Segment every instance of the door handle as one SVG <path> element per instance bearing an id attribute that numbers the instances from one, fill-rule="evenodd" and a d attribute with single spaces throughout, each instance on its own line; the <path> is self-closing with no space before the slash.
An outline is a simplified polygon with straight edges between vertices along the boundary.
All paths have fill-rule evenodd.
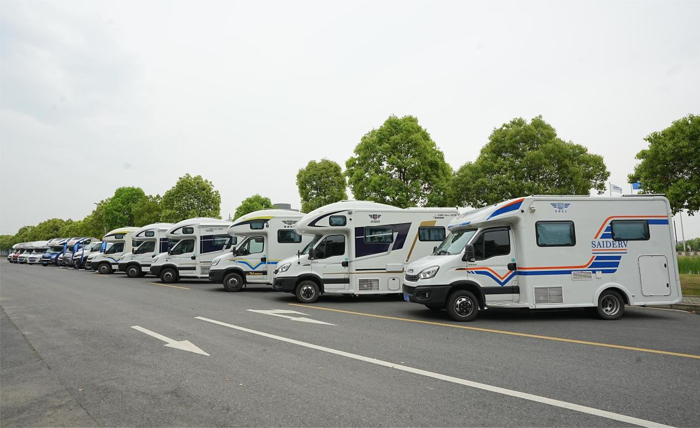
<path id="1" fill-rule="evenodd" d="M 192 260 L 196 260 L 196 256 L 194 255 L 192 255 L 191 258 Z"/>
<path id="2" fill-rule="evenodd" d="M 518 268 L 517 267 L 516 263 L 508 263 L 507 265 L 507 269 L 510 271 L 514 271 Z"/>
<path id="3" fill-rule="evenodd" d="M 267 262 L 267 258 L 265 257 L 263 257 L 260 259 L 262 263 L 266 263 Z"/>
<path id="4" fill-rule="evenodd" d="M 341 265 L 343 266 L 341 267 L 348 267 L 349 265 L 348 261 L 342 261 Z"/>

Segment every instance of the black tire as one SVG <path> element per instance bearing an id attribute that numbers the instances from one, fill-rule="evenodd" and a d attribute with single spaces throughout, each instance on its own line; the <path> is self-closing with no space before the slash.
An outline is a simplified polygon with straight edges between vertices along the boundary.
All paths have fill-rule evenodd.
<path id="1" fill-rule="evenodd" d="M 136 278 L 142 276 L 141 273 L 142 273 L 140 267 L 137 265 L 131 265 L 126 268 L 126 273 L 128 277 L 132 278 Z"/>
<path id="2" fill-rule="evenodd" d="M 605 290 L 598 299 L 597 314 L 600 319 L 607 320 L 615 320 L 620 318 L 624 314 L 625 306 L 625 302 L 619 293 L 613 290 Z"/>
<path id="3" fill-rule="evenodd" d="M 320 292 L 319 287 L 314 281 L 308 280 L 303 280 L 297 287 L 295 293 L 297 300 L 302 303 L 313 303 L 317 301 L 319 297 Z"/>
<path id="4" fill-rule="evenodd" d="M 98 266 L 97 271 L 101 274 L 111 274 L 112 272 L 112 268 L 110 264 L 106 262 L 103 262 Z"/>
<path id="5" fill-rule="evenodd" d="M 46 263 L 42 262 L 42 266 L 48 266 L 48 263 Z"/>
<path id="6" fill-rule="evenodd" d="M 231 292 L 236 292 L 241 291 L 245 283 L 243 279 L 240 274 L 236 273 L 230 273 L 226 275 L 223 281 L 223 285 L 225 290 Z"/>
<path id="7" fill-rule="evenodd" d="M 455 290 L 448 298 L 447 307 L 447 311 L 451 319 L 460 322 L 467 322 L 475 319 L 479 311 L 479 303 L 474 294 L 466 290 Z"/>
<path id="8" fill-rule="evenodd" d="M 139 276 L 140 277 L 145 277 L 147 273 L 148 272 L 144 272 L 142 270 Z"/>
<path id="9" fill-rule="evenodd" d="M 175 269 L 171 268 L 166 268 L 161 271 L 160 276 L 162 282 L 167 283 L 173 283 L 179 281 L 178 274 Z"/>
<path id="10" fill-rule="evenodd" d="M 445 308 L 444 307 L 440 305 L 425 304 L 425 305 L 429 310 L 434 311 L 440 311 Z"/>

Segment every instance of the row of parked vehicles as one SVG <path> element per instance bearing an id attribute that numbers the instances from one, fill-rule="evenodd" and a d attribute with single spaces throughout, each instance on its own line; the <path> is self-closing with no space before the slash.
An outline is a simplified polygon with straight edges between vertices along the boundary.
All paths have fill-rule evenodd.
<path id="1" fill-rule="evenodd" d="M 669 203 L 664 196 L 597 198 L 578 196 L 530 196 L 459 214 L 456 208 L 398 208 L 373 202 L 345 201 L 330 204 L 306 214 L 280 209 L 256 211 L 232 221 L 198 217 L 174 224 L 158 223 L 140 227 L 124 227 L 110 231 L 100 240 L 93 238 L 55 239 L 47 242 L 19 244 L 10 258 L 52 264 L 82 268 L 105 274 L 121 271 L 131 278 L 153 275 L 169 284 L 184 279 L 207 279 L 234 293 L 253 285 L 263 285 L 294 294 L 299 302 L 311 304 L 324 295 L 355 295 L 395 294 L 436 311 L 445 310 L 455 321 L 470 321 L 487 308 L 553 309 L 582 307 L 604 319 L 618 319 L 626 306 L 666 305 L 681 302 L 681 292 Z"/>

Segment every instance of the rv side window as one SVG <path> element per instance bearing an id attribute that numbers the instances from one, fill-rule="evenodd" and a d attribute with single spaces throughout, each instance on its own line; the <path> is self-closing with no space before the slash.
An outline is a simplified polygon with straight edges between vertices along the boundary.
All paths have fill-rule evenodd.
<path id="1" fill-rule="evenodd" d="M 615 220 L 611 222 L 612 240 L 621 241 L 648 240 L 650 239 L 650 235 L 648 223 L 646 220 Z"/>
<path id="2" fill-rule="evenodd" d="M 167 239 L 168 249 L 168 250 L 172 249 L 179 241 L 179 239 L 175 239 L 169 238 Z"/>
<path id="3" fill-rule="evenodd" d="M 265 221 L 263 220 L 255 220 L 250 222 L 250 229 L 255 230 L 259 230 L 263 229 L 265 225 Z"/>
<path id="4" fill-rule="evenodd" d="M 445 238 L 445 227 L 419 227 L 419 241 L 437 241 L 442 242 Z"/>
<path id="5" fill-rule="evenodd" d="M 279 229 L 278 232 L 278 243 L 301 243 L 302 239 L 301 235 L 300 235 L 293 230 L 289 229 Z"/>
<path id="6" fill-rule="evenodd" d="M 536 233 L 537 245 L 541 247 L 575 246 L 576 242 L 575 235 L 575 230 L 574 223 L 570 221 L 541 221 L 536 223 Z"/>
<path id="7" fill-rule="evenodd" d="M 485 231 L 479 236 L 474 244 L 475 254 L 475 260 L 483 260 L 498 256 L 509 255 L 510 253 L 510 242 L 508 229 L 495 229 Z"/>
<path id="8" fill-rule="evenodd" d="M 194 240 L 189 239 L 179 241 L 177 245 L 171 250 L 171 255 L 179 255 L 194 252 Z"/>
<path id="9" fill-rule="evenodd" d="M 116 239 L 122 239 L 124 238 L 124 234 L 115 234 L 114 237 Z"/>
<path id="10" fill-rule="evenodd" d="M 183 227 L 182 229 L 182 233 L 183 235 L 187 235 L 194 234 L 194 228 L 192 227 Z"/>
<path id="11" fill-rule="evenodd" d="M 213 236 L 213 245 L 222 249 L 227 245 L 230 238 L 230 236 L 226 235 L 216 235 L 218 236 Z"/>
<path id="12" fill-rule="evenodd" d="M 134 249 L 134 254 L 144 254 L 151 253 L 155 251 L 155 241 L 146 241 L 141 244 L 138 248 Z"/>
<path id="13" fill-rule="evenodd" d="M 235 247 L 237 244 L 237 238 L 236 236 L 232 236 L 229 245 L 226 247 L 227 249 L 232 247 L 233 246 Z"/>
<path id="14" fill-rule="evenodd" d="M 153 237 L 155 236 L 155 232 L 153 231 L 146 231 L 145 233 L 145 237 Z"/>
<path id="15" fill-rule="evenodd" d="M 326 237 L 315 249 L 317 259 L 324 259 L 335 256 L 341 256 L 345 254 L 345 237 L 342 235 L 335 235 Z"/>
<path id="16" fill-rule="evenodd" d="M 330 216 L 329 221 L 330 226 L 344 226 L 347 224 L 347 220 L 345 216 Z"/>
<path id="17" fill-rule="evenodd" d="M 373 226 L 371 227 L 365 227 L 364 236 L 364 242 L 372 244 L 384 244 L 393 242 L 393 228 L 390 226 Z"/>
<path id="18" fill-rule="evenodd" d="M 107 249 L 104 253 L 107 254 L 112 254 L 119 253 L 123 252 L 124 248 L 124 243 L 115 243 Z"/>
<path id="19" fill-rule="evenodd" d="M 262 253 L 264 249 L 264 237 L 252 237 L 245 241 L 239 249 L 239 255 L 245 255 Z"/>

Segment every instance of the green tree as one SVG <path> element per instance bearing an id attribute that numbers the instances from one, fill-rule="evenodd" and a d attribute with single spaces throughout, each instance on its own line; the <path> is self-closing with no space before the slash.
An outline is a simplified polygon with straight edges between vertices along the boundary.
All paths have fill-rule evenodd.
<path id="1" fill-rule="evenodd" d="M 588 195 L 593 188 L 600 194 L 605 191 L 605 183 L 609 175 L 602 157 L 588 152 L 584 146 L 564 141 L 558 137 L 554 128 L 538 116 L 529 122 L 521 118 L 514 119 L 493 131 L 475 162 L 468 162 L 457 171 L 451 189 L 452 200 L 459 206 L 481 207 L 516 197 L 539 194 Z"/>
<path id="2" fill-rule="evenodd" d="M 374 129 L 364 135 L 354 151 L 354 156 L 347 160 L 346 165 L 349 185 L 356 199 L 380 202 L 400 207 L 421 206 L 445 206 L 450 205 L 447 192 L 452 174 L 452 168 L 445 162 L 443 154 L 431 139 L 427 131 L 418 124 L 417 118 L 410 116 L 401 117 L 390 116 L 379 129 Z"/>
<path id="3" fill-rule="evenodd" d="M 0 235 L 0 251 L 6 251 L 10 249 L 15 244 L 13 235 Z"/>
<path id="4" fill-rule="evenodd" d="M 162 198 L 161 204 L 162 210 L 161 217 L 161 221 L 176 223 L 185 219 L 197 217 L 205 217 L 220 218 L 220 210 L 221 198 L 219 192 L 215 190 L 212 182 L 204 179 L 199 175 L 193 177 L 188 174 L 184 176 L 180 177 L 176 185 L 165 193 Z"/>
<path id="5" fill-rule="evenodd" d="M 22 226 L 14 236 L 14 241 L 13 245 L 17 243 L 23 242 L 27 242 L 36 241 L 35 237 L 34 230 L 36 226 Z"/>
<path id="6" fill-rule="evenodd" d="M 256 194 L 250 197 L 249 197 L 242 201 L 241 205 L 236 209 L 234 216 L 234 220 L 246 214 L 256 211 L 266 209 L 270 209 L 274 208 L 274 206 L 269 198 L 258 195 L 260 194 Z"/>
<path id="7" fill-rule="evenodd" d="M 36 225 L 33 233 L 36 240 L 46 240 L 59 237 L 59 233 L 62 227 L 65 225 L 66 221 L 62 219 L 54 218 L 42 222 Z"/>
<path id="8" fill-rule="evenodd" d="M 322 206 L 342 200 L 347 199 L 346 187 L 347 185 L 345 177 L 342 172 L 340 165 L 327 159 L 324 159 L 318 162 L 311 160 L 305 168 L 300 169 L 296 177 L 296 182 L 299 192 L 302 204 L 301 209 L 302 212 L 308 213 Z"/>
<path id="9" fill-rule="evenodd" d="M 133 208 L 134 220 L 134 225 L 139 227 L 159 222 L 162 214 L 161 199 L 160 195 L 149 195 L 144 199 L 140 200 Z"/>
<path id="10" fill-rule="evenodd" d="M 133 209 L 139 202 L 147 198 L 143 190 L 137 187 L 121 187 L 116 190 L 114 194 L 107 203 L 103 206 L 103 216 L 106 227 L 109 230 L 120 227 L 135 225 Z"/>
<path id="11" fill-rule="evenodd" d="M 640 182 L 642 187 L 642 193 L 656 193 L 665 194 L 669 201 L 674 214 L 685 209 L 691 216 L 700 209 L 700 116 L 691 115 L 675 121 L 671 126 L 659 132 L 652 133 L 644 139 L 649 143 L 649 147 L 639 152 L 636 157 L 640 162 L 629 176 L 630 182 Z"/>

